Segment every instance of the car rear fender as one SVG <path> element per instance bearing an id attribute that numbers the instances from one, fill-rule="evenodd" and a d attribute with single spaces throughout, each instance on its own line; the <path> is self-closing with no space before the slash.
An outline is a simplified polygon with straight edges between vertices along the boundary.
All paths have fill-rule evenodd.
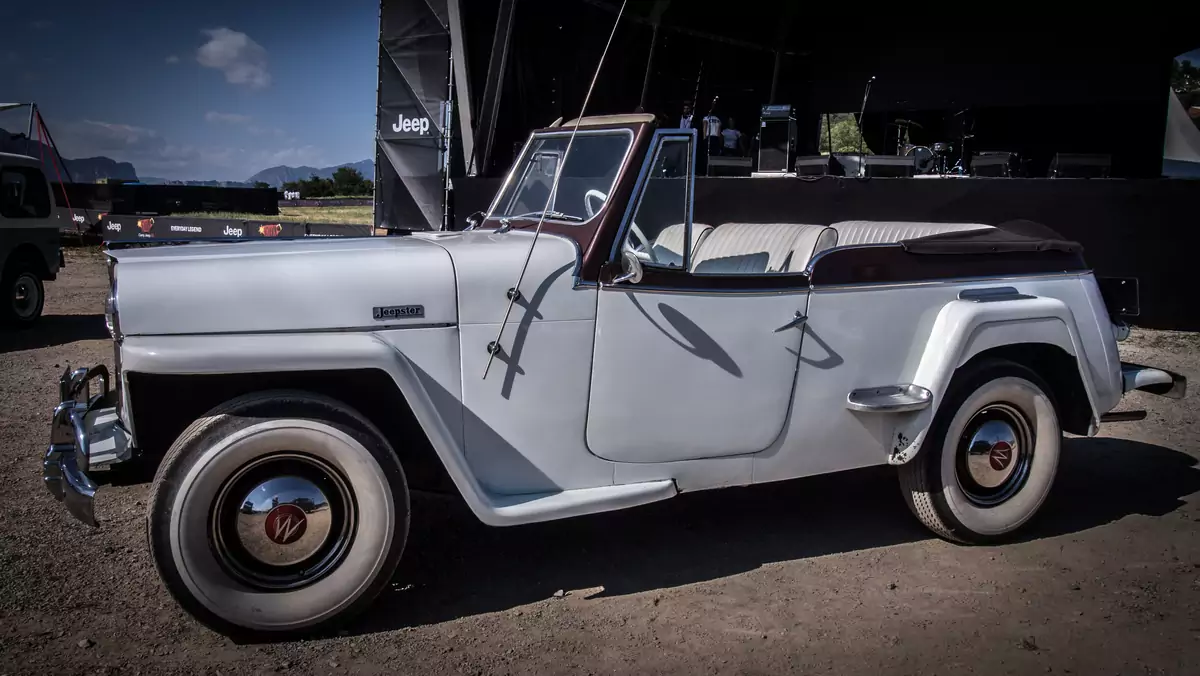
<path id="1" fill-rule="evenodd" d="M 911 460 L 919 451 L 956 370 L 974 357 L 986 351 L 1009 346 L 1028 344 L 1050 345 L 1059 348 L 1075 361 L 1091 415 L 1088 432 L 1094 435 L 1102 410 L 1097 386 L 1086 363 L 1086 354 L 1074 314 L 1066 303 L 1055 298 L 1018 295 L 1012 299 L 979 301 L 972 299 L 959 299 L 947 303 L 938 314 L 911 384 L 928 390 L 931 395 L 930 405 L 916 412 L 904 414 L 904 419 L 898 421 L 889 458 L 889 464 L 903 464 Z"/>

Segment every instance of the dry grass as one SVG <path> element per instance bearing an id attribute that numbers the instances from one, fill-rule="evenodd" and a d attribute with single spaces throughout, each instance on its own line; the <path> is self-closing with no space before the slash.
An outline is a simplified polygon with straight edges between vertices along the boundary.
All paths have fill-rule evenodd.
<path id="1" fill-rule="evenodd" d="M 173 214 L 173 216 L 182 217 L 263 221 L 277 220 L 287 222 L 348 224 L 369 225 L 373 224 L 373 208 L 369 206 L 341 206 L 337 207 L 281 207 L 279 216 L 232 212 L 202 212 Z"/>

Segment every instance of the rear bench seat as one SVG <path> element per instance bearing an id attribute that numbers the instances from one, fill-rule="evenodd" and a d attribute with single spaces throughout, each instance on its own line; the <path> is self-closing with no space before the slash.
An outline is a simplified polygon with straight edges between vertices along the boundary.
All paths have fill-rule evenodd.
<path id="1" fill-rule="evenodd" d="M 707 232 L 692 256 L 691 272 L 702 274 L 761 274 L 795 272 L 803 271 L 814 251 L 834 246 L 837 233 L 827 226 L 807 224 L 779 223 L 769 224 L 725 223 Z"/>
<path id="2" fill-rule="evenodd" d="M 844 221 L 830 225 L 836 232 L 836 246 L 897 243 L 901 241 L 943 233 L 994 228 L 988 225 L 965 223 L 901 222 L 875 221 Z"/>
<path id="3" fill-rule="evenodd" d="M 699 224 L 693 226 L 693 250 L 691 272 L 703 274 L 766 274 L 804 271 L 813 256 L 822 251 L 839 246 L 897 243 L 906 240 L 938 234 L 992 228 L 986 224 L 956 223 L 867 221 L 842 221 L 829 226 L 791 223 L 758 224 L 754 223 L 728 223 L 715 227 Z M 654 247 L 657 261 L 682 264 L 683 224 L 666 228 L 656 240 Z"/>

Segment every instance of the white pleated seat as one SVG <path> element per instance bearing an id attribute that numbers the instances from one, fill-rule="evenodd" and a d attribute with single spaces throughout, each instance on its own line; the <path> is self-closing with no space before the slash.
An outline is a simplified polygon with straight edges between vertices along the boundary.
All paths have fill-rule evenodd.
<path id="1" fill-rule="evenodd" d="M 824 225 L 785 223 L 763 224 L 739 223 L 727 223 L 716 227 L 706 235 L 692 257 L 691 272 L 699 274 L 764 274 L 802 271 L 815 251 L 835 246 L 836 232 Z"/>
<path id="2" fill-rule="evenodd" d="M 830 225 L 836 232 L 836 246 L 897 243 L 905 240 L 945 233 L 994 228 L 990 225 L 966 223 L 900 222 L 878 221 L 844 221 Z"/>

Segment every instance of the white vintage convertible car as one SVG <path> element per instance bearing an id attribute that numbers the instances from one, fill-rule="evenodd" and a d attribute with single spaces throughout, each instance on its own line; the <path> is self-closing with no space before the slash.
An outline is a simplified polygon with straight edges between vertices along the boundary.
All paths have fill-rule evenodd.
<path id="1" fill-rule="evenodd" d="M 1131 389 L 1181 398 L 1187 385 L 1179 374 L 1120 362 L 1116 343 L 1124 330 L 1075 245 L 1031 224 L 693 222 L 691 203 L 696 144 L 693 131 L 656 129 L 650 116 L 591 117 L 533 133 L 487 213 L 474 216 L 470 230 L 353 239 L 199 244 L 109 252 L 112 289 L 106 312 L 116 348 L 115 374 L 100 366 L 65 373 L 44 468 L 47 487 L 79 519 L 94 526 L 92 472 L 133 460 L 158 464 L 147 515 L 150 548 L 166 588 L 197 619 L 224 633 L 276 636 L 325 630 L 368 605 L 390 578 L 404 550 L 410 519 L 410 485 L 445 485 L 457 492 L 481 522 L 502 527 L 632 507 L 685 492 L 776 481 L 875 465 L 895 464 L 904 496 L 917 518 L 942 538 L 963 543 L 992 542 L 1016 531 L 1040 509 L 1056 476 L 1063 432 L 1091 436 L 1105 420 L 1138 418 L 1138 412 L 1110 413 Z"/>

